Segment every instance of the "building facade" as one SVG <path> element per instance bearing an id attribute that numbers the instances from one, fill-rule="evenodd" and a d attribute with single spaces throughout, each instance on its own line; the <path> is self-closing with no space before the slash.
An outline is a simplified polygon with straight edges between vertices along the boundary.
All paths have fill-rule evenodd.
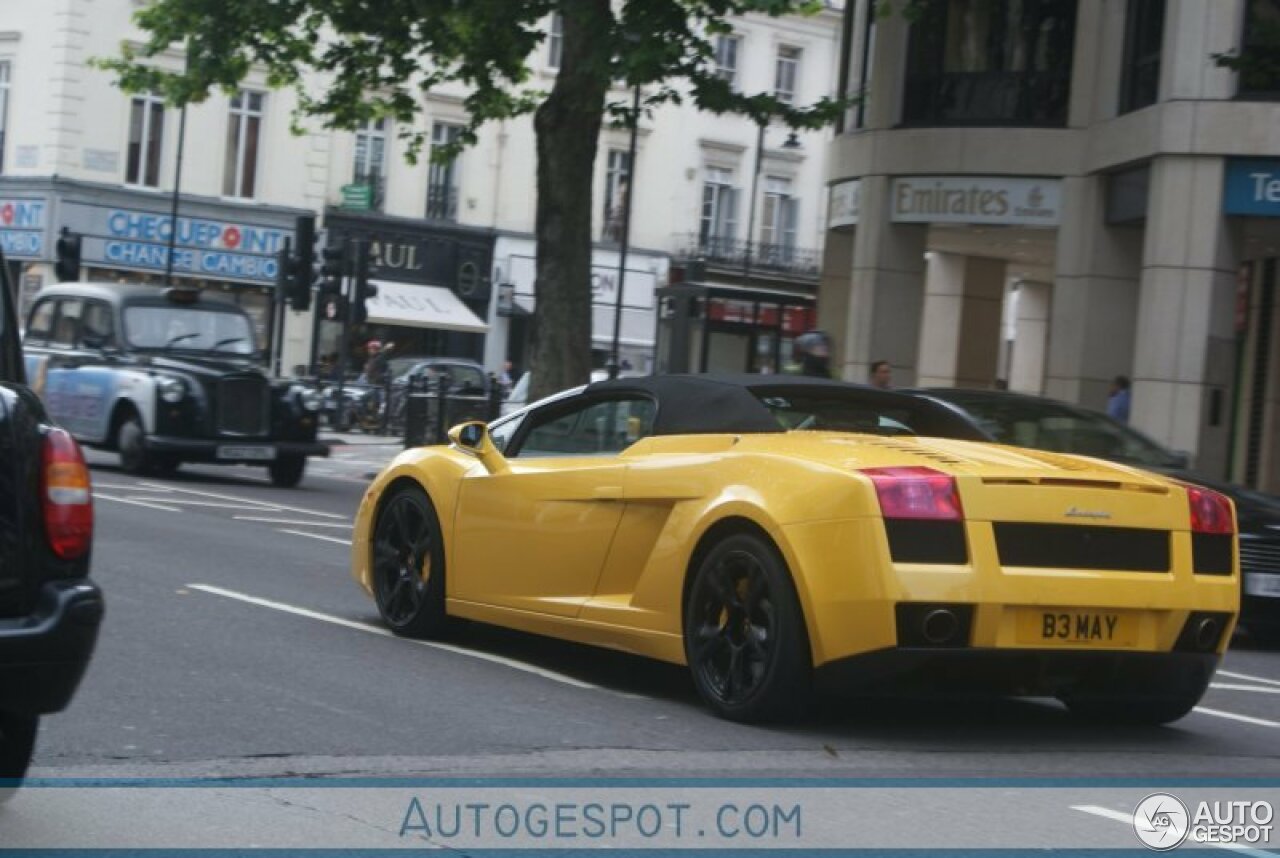
<path id="1" fill-rule="evenodd" d="M 55 246 L 63 227 L 82 236 L 83 276 L 163 282 L 169 262 L 171 212 L 182 136 L 179 207 L 171 278 L 222 291 L 250 309 L 265 340 L 271 317 L 277 253 L 301 214 L 316 214 L 323 241 L 368 238 L 376 280 L 386 284 L 368 323 L 353 336 L 352 361 L 365 339 L 395 340 L 399 349 L 473 357 L 496 371 L 508 357 L 521 364 L 534 307 L 535 141 L 530 117 L 487 125 L 461 155 L 447 164 L 424 156 L 456 139 L 466 120 L 464 89 L 446 86 L 431 91 L 410 129 L 381 118 L 352 131 L 332 131 L 306 119 L 301 137 L 291 133 L 296 99 L 291 91 L 270 90 L 262 70 L 253 70 L 237 93 L 217 93 L 181 112 L 152 96 L 123 94 L 90 60 L 115 55 L 121 43 L 144 38 L 130 22 L 139 0 L 0 0 L 0 190 L 0 241 L 27 296 L 54 279 Z M 651 368 L 659 303 L 653 292 L 694 262 L 714 286 L 776 289 L 814 299 L 826 213 L 827 131 L 791 135 L 781 126 L 701 113 L 688 105 L 666 105 L 639 120 L 633 171 L 628 127 L 605 127 L 594 172 L 593 350 L 602 364 L 612 346 L 616 296 L 622 294 L 620 355 L 637 371 Z M 716 40 L 716 71 L 745 92 L 771 91 L 802 106 L 834 92 L 842 15 L 834 6 L 815 15 L 781 19 L 748 15 Z M 330 306 L 301 313 L 282 309 L 282 370 L 313 368 L 338 347 Z M 559 69 L 559 20 L 546 19 L 548 37 L 529 62 L 547 88 Z M 637 177 L 626 272 L 619 272 L 622 217 L 633 174 Z M 746 351 L 718 349 L 734 370 L 759 363 Z M 410 164 L 404 132 L 423 134 L 426 152 Z M 185 60 L 177 50 L 156 60 L 177 71 Z M 609 100 L 627 105 L 633 93 L 619 85 Z"/>
<path id="2" fill-rule="evenodd" d="M 1172 448 L 1191 452 L 1200 471 L 1280 492 L 1280 364 L 1274 257 L 1280 252 L 1280 105 L 1280 82 L 1262 65 L 1236 72 L 1217 61 L 1220 54 L 1273 58 L 1278 47 L 1264 42 L 1280 21 L 1276 0 L 930 0 L 916 19 L 876 16 L 871 0 L 859 0 L 847 9 L 842 76 L 847 92 L 860 95 L 831 147 L 830 211 L 819 303 L 820 321 L 835 337 L 845 377 L 862 380 L 873 360 L 891 360 L 898 384 L 1011 387 L 1103 409 L 1114 376 L 1132 378 L 1132 425 Z"/>

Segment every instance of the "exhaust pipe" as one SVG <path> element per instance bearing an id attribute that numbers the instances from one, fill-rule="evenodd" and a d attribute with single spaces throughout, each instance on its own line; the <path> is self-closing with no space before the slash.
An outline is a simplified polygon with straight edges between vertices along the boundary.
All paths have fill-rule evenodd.
<path id="1" fill-rule="evenodd" d="M 1218 620 L 1210 616 L 1201 620 L 1197 627 L 1195 640 L 1198 648 L 1204 651 L 1209 651 L 1215 648 L 1220 637 L 1221 632 Z"/>
<path id="2" fill-rule="evenodd" d="M 921 627 L 921 631 L 925 640 L 932 644 L 939 645 L 950 642 L 956 635 L 959 629 L 959 619 L 950 609 L 936 609 L 925 615 Z"/>

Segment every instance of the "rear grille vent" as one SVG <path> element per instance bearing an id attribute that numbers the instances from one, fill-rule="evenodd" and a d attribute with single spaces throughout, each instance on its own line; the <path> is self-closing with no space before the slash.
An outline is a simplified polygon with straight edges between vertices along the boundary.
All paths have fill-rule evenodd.
<path id="1" fill-rule="evenodd" d="M 217 408 L 218 418 L 217 430 L 221 434 L 245 436 L 259 436 L 267 434 L 269 410 L 269 388 L 266 379 L 255 375 L 226 377 L 220 382 Z"/>
<path id="2" fill-rule="evenodd" d="M 1280 542 L 1252 540 L 1241 538 L 1239 545 L 1241 572 L 1257 572 L 1280 573 Z"/>
<path id="3" fill-rule="evenodd" d="M 993 525 L 1001 566 L 1015 567 L 1156 572 L 1167 572 L 1171 568 L 1169 531 L 1133 528 L 999 522 Z"/>
<path id="4" fill-rule="evenodd" d="M 927 459 L 942 464 L 955 466 L 964 464 L 963 460 L 940 453 L 921 446 L 917 444 L 901 442 L 883 439 L 877 439 L 864 442 L 870 445 Z"/>
<path id="5" fill-rule="evenodd" d="M 991 477 L 982 479 L 983 485 L 1009 485 L 1081 488 L 1107 490 L 1121 490 L 1143 492 L 1152 494 L 1167 495 L 1169 490 L 1166 486 L 1126 483 L 1117 481 L 1074 478 L 1036 477 Z"/>

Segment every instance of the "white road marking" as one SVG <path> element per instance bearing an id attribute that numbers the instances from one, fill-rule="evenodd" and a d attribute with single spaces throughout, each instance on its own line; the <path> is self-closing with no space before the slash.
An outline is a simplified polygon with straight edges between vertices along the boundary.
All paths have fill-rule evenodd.
<path id="1" fill-rule="evenodd" d="M 112 496 L 95 490 L 93 494 L 94 499 L 106 500 L 160 510 L 172 512 L 181 512 L 182 510 L 178 508 L 159 504 Z"/>
<path id="2" fill-rule="evenodd" d="M 1280 722 L 1204 707 L 1196 706 L 1193 711 L 1199 713 L 1261 726 L 1276 728 L 1280 728 Z"/>
<path id="3" fill-rule="evenodd" d="M 102 483 L 95 479 L 93 482 L 93 488 L 101 488 L 116 491 L 128 491 L 132 492 L 141 490 L 148 491 L 155 493 L 167 493 L 172 490 L 165 488 L 143 489 L 138 484 L 120 485 Z"/>
<path id="4" fill-rule="evenodd" d="M 385 637 L 396 638 L 394 634 L 385 628 L 343 618 L 214 586 L 201 584 L 189 584 L 187 588 L 242 602 Z M 504 666 L 519 671 L 536 675 L 549 680 L 583 689 L 601 690 L 599 686 L 559 673 L 507 658 L 434 641 L 413 640 L 401 638 L 407 642 Z"/>
<path id="5" fill-rule="evenodd" d="M 1243 691 L 1272 694 L 1280 694 L 1280 688 L 1226 683 L 1211 683 L 1210 688 L 1235 691 Z"/>
<path id="6" fill-rule="evenodd" d="M 349 546 L 352 544 L 350 540 L 332 537 L 295 530 L 281 528 L 277 528 L 278 532 L 306 537 L 310 538 Z"/>
<path id="7" fill-rule="evenodd" d="M 1280 681 L 1276 680 L 1218 669 L 1215 675 L 1221 677 L 1225 677 L 1276 686 L 1280 688 Z"/>
<path id="8" fill-rule="evenodd" d="M 1107 808 L 1093 805 L 1072 805 L 1070 809 L 1133 826 L 1133 815 Z M 1192 837 L 1188 837 L 1189 842 L 1201 845 L 1211 846 L 1245 855 L 1258 856 L 1265 858 L 1275 858 L 1275 853 L 1235 843 L 1208 843 L 1203 840 Z"/>
<path id="9" fill-rule="evenodd" d="M 244 509 L 243 504 L 227 502 L 171 497 L 152 497 L 147 495 L 135 496 L 129 498 L 136 501 L 157 502 L 178 505 L 233 509 Z M 262 508 L 263 512 L 283 512 L 284 510 L 277 508 Z"/>
<path id="10" fill-rule="evenodd" d="M 218 493 L 171 486 L 170 490 L 198 496 L 212 498 L 216 500 L 233 501 L 266 511 L 282 511 L 293 512 L 333 519 L 344 519 L 348 516 L 256 500 Z M 146 482 L 139 484 L 148 488 L 156 488 L 157 484 Z"/>
<path id="11" fill-rule="evenodd" d="M 320 522 L 296 519 L 277 518 L 258 516 L 234 515 L 232 520 L 278 524 L 298 525 L 312 527 L 345 528 L 353 527 L 349 522 Z"/>

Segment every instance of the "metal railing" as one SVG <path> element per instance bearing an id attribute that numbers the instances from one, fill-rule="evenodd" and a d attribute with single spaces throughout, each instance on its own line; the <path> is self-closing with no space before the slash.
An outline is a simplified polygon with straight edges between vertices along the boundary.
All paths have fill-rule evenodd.
<path id="1" fill-rule="evenodd" d="M 404 448 L 446 443 L 449 429 L 457 424 L 472 420 L 492 421 L 500 415 L 503 389 L 491 378 L 489 394 L 462 394 L 449 391 L 447 377 L 414 376 L 409 380 L 404 403 Z"/>
<path id="2" fill-rule="evenodd" d="M 684 256 L 691 258 L 701 258 L 710 266 L 744 269 L 748 263 L 747 255 L 750 250 L 750 267 L 752 271 L 784 273 L 790 275 L 816 278 L 821 272 L 821 253 L 818 249 L 797 247 L 792 245 L 760 242 L 751 242 L 735 239 L 689 234 L 684 240 Z"/>
<path id="3" fill-rule="evenodd" d="M 426 218 L 455 221 L 457 217 L 458 197 L 458 188 L 443 184 L 431 184 L 428 188 Z"/>

